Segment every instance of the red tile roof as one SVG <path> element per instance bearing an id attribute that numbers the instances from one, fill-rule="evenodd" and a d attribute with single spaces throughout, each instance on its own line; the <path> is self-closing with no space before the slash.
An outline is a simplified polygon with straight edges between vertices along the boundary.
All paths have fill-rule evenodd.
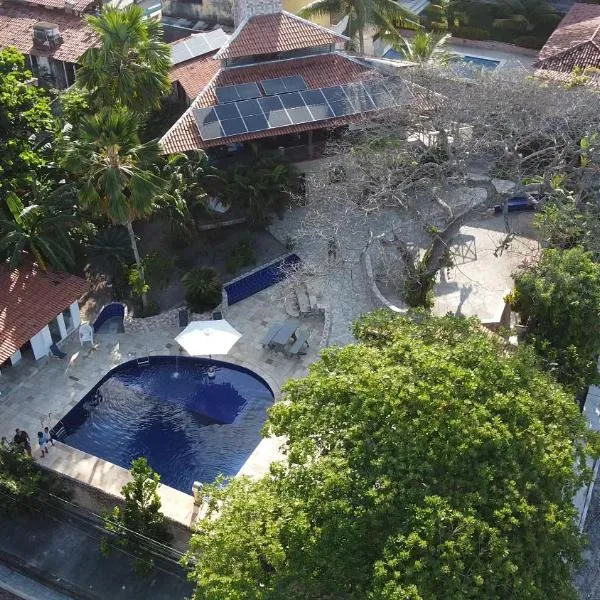
<path id="1" fill-rule="evenodd" d="M 0 364 L 5 361 L 25 343 L 40 331 L 60 313 L 89 290 L 88 283 L 83 279 L 66 273 L 44 272 L 33 265 L 12 270 L 5 264 L 0 264 Z"/>
<path id="2" fill-rule="evenodd" d="M 193 100 L 201 92 L 220 69 L 220 61 L 214 59 L 214 52 L 179 64 L 171 68 L 170 73 L 170 77 L 171 81 L 179 81 L 189 100 Z"/>
<path id="3" fill-rule="evenodd" d="M 580 3 L 575 3 L 552 34 L 538 55 L 537 66 L 543 69 L 565 72 L 571 72 L 575 66 L 586 67 L 600 67 L 600 6 Z"/>
<path id="4" fill-rule="evenodd" d="M 350 118 L 345 117 L 316 122 L 312 122 L 255 132 L 213 140 L 203 141 L 200 136 L 192 112 L 194 108 L 214 106 L 218 104 L 215 88 L 230 85 L 260 81 L 265 79 L 295 75 L 301 75 L 307 83 L 309 89 L 314 89 L 357 81 L 367 77 L 373 72 L 367 67 L 338 53 L 329 53 L 306 58 L 261 63 L 242 67 L 221 69 L 185 113 L 162 138 L 163 152 L 172 153 L 218 146 L 228 143 L 240 142 L 324 128 L 330 126 L 338 126 L 361 117 Z"/>
<path id="5" fill-rule="evenodd" d="M 36 6 L 28 6 L 4 2 L 0 7 L 0 48 L 11 46 L 16 47 L 20 52 L 30 55 L 51 57 L 57 60 L 72 63 L 76 63 L 79 57 L 89 48 L 96 45 L 98 40 L 94 32 L 85 22 L 84 17 L 59 11 Z M 63 38 L 62 44 L 54 50 L 41 50 L 33 46 L 33 25 L 41 21 L 45 21 L 58 25 L 60 34 Z"/>
<path id="6" fill-rule="evenodd" d="M 53 9 L 65 10 L 66 4 L 66 0 L 21 0 L 23 4 L 32 5 Z M 74 0 L 71 9 L 78 13 L 81 13 L 91 6 L 94 0 Z"/>
<path id="7" fill-rule="evenodd" d="M 270 14 L 256 15 L 241 23 L 229 40 L 216 55 L 216 59 L 228 59 L 267 54 L 271 54 L 321 46 L 334 45 L 338 42 L 347 40 L 347 38 L 316 24 L 283 11 Z"/>

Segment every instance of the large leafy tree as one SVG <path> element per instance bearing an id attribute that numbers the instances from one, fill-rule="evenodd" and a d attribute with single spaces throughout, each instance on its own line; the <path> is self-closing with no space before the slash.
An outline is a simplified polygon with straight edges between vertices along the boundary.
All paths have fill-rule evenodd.
<path id="1" fill-rule="evenodd" d="M 546 366 L 562 382 L 577 392 L 598 380 L 597 359 L 600 352 L 600 265 L 594 261 L 592 255 L 579 246 L 567 250 L 545 249 L 539 262 L 528 265 L 515 276 L 515 288 L 510 298 L 513 309 L 520 313 L 521 319 L 526 326 L 526 336 L 543 358 Z"/>
<path id="2" fill-rule="evenodd" d="M 77 76 L 77 84 L 91 92 L 93 107 L 110 107 L 116 102 L 137 113 L 146 113 L 152 109 L 159 108 L 161 98 L 171 89 L 168 75 L 171 65 L 170 46 L 162 41 L 162 25 L 154 19 L 144 19 L 144 9 L 134 3 L 123 9 L 105 6 L 100 15 L 88 17 L 88 22 L 100 39 L 100 45 L 87 50 L 81 58 Z"/>
<path id="3" fill-rule="evenodd" d="M 288 382 L 281 400 L 271 409 L 266 432 L 286 438 L 287 463 L 273 466 L 269 475 L 257 481 L 236 478 L 229 486 L 217 485 L 206 490 L 212 506 L 190 543 L 197 600 L 213 598 L 264 599 L 311 598 L 416 600 L 493 598 L 574 599 L 570 576 L 581 549 L 571 497 L 586 478 L 585 455 L 597 442 L 568 393 L 537 367 L 536 356 L 527 348 L 514 352 L 474 321 L 452 317 L 436 318 L 420 314 L 407 317 L 381 311 L 366 316 L 354 325 L 358 344 L 325 350 L 305 378 Z"/>
<path id="4" fill-rule="evenodd" d="M 0 51 L 0 201 L 6 198 L 8 192 L 15 191 L 20 194 L 23 189 L 29 188 L 37 170 L 44 165 L 48 158 L 48 149 L 45 143 L 51 138 L 54 124 L 48 93 L 43 89 L 29 83 L 32 77 L 31 72 L 25 69 L 25 57 L 14 48 L 6 48 Z"/>
<path id="5" fill-rule="evenodd" d="M 300 16 L 307 18 L 323 15 L 344 15 L 348 16 L 347 34 L 353 38 L 358 37 L 360 54 L 364 54 L 365 49 L 364 36 L 367 26 L 375 27 L 376 33 L 392 29 L 396 30 L 402 27 L 418 27 L 418 17 L 401 5 L 392 0 L 315 0 L 301 9 Z"/>
<path id="6" fill-rule="evenodd" d="M 139 274 L 143 282 L 143 269 L 132 222 L 137 219 L 147 217 L 155 210 L 158 197 L 163 193 L 165 181 L 154 172 L 155 165 L 159 158 L 159 145 L 155 142 L 140 143 L 137 131 L 137 121 L 134 115 L 122 106 L 111 109 L 103 109 L 98 114 L 84 118 L 73 139 L 66 138 L 62 163 L 65 168 L 78 177 L 80 184 L 78 195 L 81 205 L 107 217 L 115 223 L 124 225 L 127 229 Z M 141 297 L 145 307 L 148 302 L 144 293 Z"/>

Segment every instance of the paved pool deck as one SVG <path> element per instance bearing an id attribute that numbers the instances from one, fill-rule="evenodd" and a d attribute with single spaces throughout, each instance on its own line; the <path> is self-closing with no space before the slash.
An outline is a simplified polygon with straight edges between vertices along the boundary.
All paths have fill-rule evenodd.
<path id="1" fill-rule="evenodd" d="M 180 348 L 173 338 L 183 329 L 176 327 L 147 332 L 99 335 L 94 339 L 94 348 L 82 347 L 73 335 L 63 347 L 68 356 L 64 359 L 25 360 L 14 368 L 4 370 L 0 382 L 0 434 L 11 440 L 17 427 L 29 432 L 36 460 L 84 483 L 104 489 L 110 494 L 116 495 L 129 476 L 127 470 L 64 445 L 51 447 L 48 457 L 40 459 L 35 434 L 44 426 L 52 426 L 63 416 L 113 367 L 132 359 L 155 355 L 180 355 Z M 289 379 L 305 376 L 309 364 L 318 358 L 323 322 L 321 317 L 303 318 L 302 327 L 310 331 L 308 352 L 303 356 L 289 358 L 285 355 L 261 348 L 261 341 L 272 323 L 287 318 L 278 286 L 274 286 L 228 308 L 225 317 L 243 335 L 228 355 L 214 357 L 247 367 L 265 379 L 272 389 L 277 400 L 282 385 Z M 259 476 L 267 472 L 271 462 L 282 459 L 280 439 L 262 439 L 237 474 Z M 189 525 L 195 516 L 192 496 L 161 485 L 164 513 L 175 521 Z M 228 440 L 224 439 L 223 449 L 226 453 Z"/>

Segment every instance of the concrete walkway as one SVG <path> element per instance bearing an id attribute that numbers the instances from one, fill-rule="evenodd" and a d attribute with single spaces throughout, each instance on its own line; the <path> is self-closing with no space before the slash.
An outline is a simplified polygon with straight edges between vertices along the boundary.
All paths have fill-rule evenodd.
<path id="1" fill-rule="evenodd" d="M 11 600 L 15 599 L 30 600 L 36 600 L 40 599 L 49 600 L 73 600 L 73 596 L 64 594 L 54 590 L 27 576 L 0 563 L 0 600 Z"/>

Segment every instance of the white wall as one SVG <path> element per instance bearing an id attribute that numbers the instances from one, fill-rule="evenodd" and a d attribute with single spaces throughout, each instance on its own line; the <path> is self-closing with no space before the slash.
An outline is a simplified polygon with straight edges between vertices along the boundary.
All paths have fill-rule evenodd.
<path id="1" fill-rule="evenodd" d="M 61 337 L 61 341 L 67 337 L 67 331 L 65 322 L 62 313 L 59 313 L 56 318 L 58 325 Z"/>
<path id="2" fill-rule="evenodd" d="M 75 329 L 78 328 L 81 322 L 79 305 L 77 300 L 70 305 L 70 309 L 71 315 L 73 322 L 73 326 Z"/>
<path id="3" fill-rule="evenodd" d="M 53 342 L 51 336 L 50 331 L 48 326 L 45 326 L 44 328 L 30 339 L 31 344 L 34 357 L 38 360 L 47 356 L 49 349 Z"/>
<path id="4" fill-rule="evenodd" d="M 16 365 L 17 363 L 21 361 L 22 357 L 21 351 L 17 350 L 12 356 L 11 354 L 10 361 L 12 366 Z"/>

